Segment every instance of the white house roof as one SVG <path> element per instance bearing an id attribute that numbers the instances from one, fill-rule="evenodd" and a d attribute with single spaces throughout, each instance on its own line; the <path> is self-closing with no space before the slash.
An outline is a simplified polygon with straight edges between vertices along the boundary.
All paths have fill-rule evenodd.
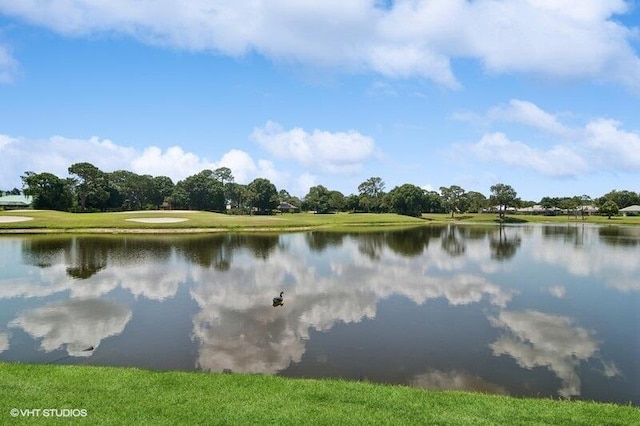
<path id="1" fill-rule="evenodd" d="M 629 206 L 619 210 L 621 212 L 640 212 L 640 205 L 633 205 Z"/>
<path id="2" fill-rule="evenodd" d="M 16 195 L 9 195 L 0 197 L 0 206 L 22 207 L 26 207 L 32 204 L 32 196 Z"/>

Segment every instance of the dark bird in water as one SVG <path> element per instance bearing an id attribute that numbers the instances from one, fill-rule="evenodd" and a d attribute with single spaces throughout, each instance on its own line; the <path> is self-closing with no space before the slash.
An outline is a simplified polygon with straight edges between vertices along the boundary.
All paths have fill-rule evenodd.
<path id="1" fill-rule="evenodd" d="M 94 349 L 94 347 L 93 346 L 89 346 L 88 348 L 83 349 L 83 352 L 87 352 L 95 350 Z"/>
<path id="2" fill-rule="evenodd" d="M 275 307 L 284 305 L 283 304 L 283 296 L 284 292 L 280 292 L 280 293 L 279 297 L 277 297 L 273 298 L 273 306 Z"/>

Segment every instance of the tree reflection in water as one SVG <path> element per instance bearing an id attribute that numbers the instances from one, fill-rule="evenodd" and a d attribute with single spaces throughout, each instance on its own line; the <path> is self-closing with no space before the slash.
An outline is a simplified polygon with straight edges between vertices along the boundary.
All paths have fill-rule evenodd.
<path id="1" fill-rule="evenodd" d="M 500 260 L 507 260 L 512 258 L 516 253 L 521 244 L 521 238 L 517 230 L 510 228 L 508 233 L 504 225 L 500 225 L 498 232 L 494 232 L 491 236 L 490 241 L 490 246 L 493 259 Z M 507 234 L 513 234 L 510 236 Z"/>

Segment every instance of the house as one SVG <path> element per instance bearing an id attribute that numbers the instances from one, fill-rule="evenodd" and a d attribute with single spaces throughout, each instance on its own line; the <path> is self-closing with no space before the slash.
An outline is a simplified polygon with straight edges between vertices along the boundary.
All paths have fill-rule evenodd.
<path id="1" fill-rule="evenodd" d="M 280 202 L 277 208 L 280 211 L 284 213 L 287 212 L 295 212 L 299 210 L 299 208 L 295 206 L 290 203 L 283 201 L 281 202 Z"/>
<path id="2" fill-rule="evenodd" d="M 33 201 L 33 197 L 29 196 L 19 195 L 9 195 L 0 197 L 0 209 L 17 209 L 30 208 Z"/>
<path id="3" fill-rule="evenodd" d="M 640 206 L 638 205 L 633 205 L 626 207 L 619 210 L 619 212 L 623 214 L 625 216 L 630 213 L 634 215 L 636 214 L 640 214 Z"/>

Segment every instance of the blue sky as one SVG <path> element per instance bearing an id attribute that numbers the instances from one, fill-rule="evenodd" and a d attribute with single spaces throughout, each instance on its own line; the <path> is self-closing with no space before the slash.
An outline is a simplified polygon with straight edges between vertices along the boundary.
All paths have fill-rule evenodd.
<path id="1" fill-rule="evenodd" d="M 230 167 L 239 184 L 263 176 L 295 195 L 304 196 L 312 185 L 320 184 L 347 194 L 357 192 L 357 185 L 373 175 L 383 178 L 387 191 L 406 182 L 432 189 L 453 185 L 488 194 L 490 185 L 500 182 L 512 185 L 523 199 L 537 201 L 544 196 L 601 195 L 613 189 L 640 189 L 640 2 L 616 0 L 472 0 L 322 0 L 192 1 L 0 0 L 0 190 L 21 187 L 20 175 L 27 170 L 67 176 L 68 165 L 87 160 L 105 171 L 123 169 L 180 179 L 207 168 Z"/>

